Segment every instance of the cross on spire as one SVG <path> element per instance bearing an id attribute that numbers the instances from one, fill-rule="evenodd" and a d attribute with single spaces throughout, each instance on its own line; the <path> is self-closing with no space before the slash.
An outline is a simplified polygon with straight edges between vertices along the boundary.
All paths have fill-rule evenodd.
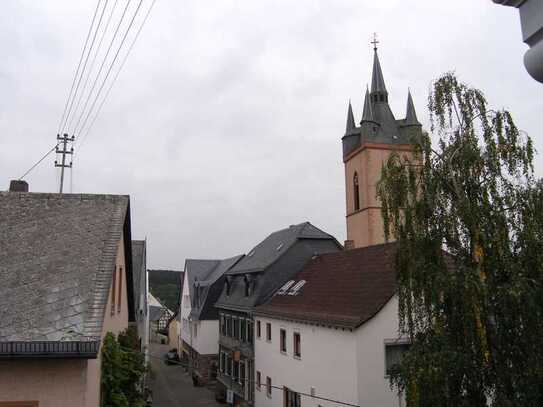
<path id="1" fill-rule="evenodd" d="M 377 45 L 379 42 L 377 39 L 377 35 L 374 31 L 373 37 L 373 41 L 371 41 L 371 44 L 373 44 L 374 48 L 373 47 L 374 51 L 377 51 Z"/>

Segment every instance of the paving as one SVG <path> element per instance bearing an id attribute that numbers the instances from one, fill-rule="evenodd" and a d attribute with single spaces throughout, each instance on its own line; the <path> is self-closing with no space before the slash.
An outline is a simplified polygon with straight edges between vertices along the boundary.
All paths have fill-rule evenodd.
<path id="1" fill-rule="evenodd" d="M 151 388 L 153 392 L 153 407 L 190 407 L 195 406 L 210 407 L 227 406 L 215 401 L 214 394 L 208 387 L 194 387 L 190 376 L 185 370 L 184 366 L 174 365 L 165 365 L 163 358 L 170 346 L 152 343 L 150 347 L 151 363 L 153 371 L 153 377 L 151 380 Z"/>

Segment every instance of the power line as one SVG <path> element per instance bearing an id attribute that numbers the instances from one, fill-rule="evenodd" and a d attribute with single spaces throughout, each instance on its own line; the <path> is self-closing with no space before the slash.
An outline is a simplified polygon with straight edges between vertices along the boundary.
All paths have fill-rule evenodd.
<path id="1" fill-rule="evenodd" d="M 59 142 L 53 146 L 45 155 L 41 158 L 20 177 L 19 180 L 21 180 L 27 175 L 35 168 L 48 156 L 54 151 L 55 151 L 58 146 L 59 146 L 60 142 Z"/>
<path id="2" fill-rule="evenodd" d="M 302 396 L 319 400 L 326 401 L 349 407 L 361 407 L 360 405 L 346 402 L 330 398 L 313 395 L 306 393 L 296 391 L 291 388 L 287 386 L 283 386 L 271 385 L 269 388 L 284 391 L 285 387 L 294 393 Z M 170 363 L 179 365 L 185 367 L 190 367 L 188 364 L 180 361 L 170 360 L 166 360 Z M 149 352 L 147 355 L 151 358 L 158 359 L 165 361 L 166 359 L 162 356 L 154 355 Z M 246 379 L 242 380 L 249 385 L 258 384 L 254 380 Z M 261 386 L 267 388 L 269 385 L 262 383 Z M 121 347 L 121 349 L 130 350 L 127 348 Z M 130 349 L 132 351 L 135 350 Z"/>
<path id="3" fill-rule="evenodd" d="M 85 42 L 76 71 L 74 76 L 69 94 L 65 104 L 64 110 L 60 120 L 57 133 L 60 133 L 62 124 L 67 110 L 68 104 L 72 95 L 75 84 L 83 58 L 90 35 L 99 7 L 101 0 L 98 0 L 96 7 L 88 33 Z"/>
<path id="4" fill-rule="evenodd" d="M 58 133 L 63 133 L 66 126 L 67 121 L 72 109 L 74 101 L 78 91 L 87 63 L 95 41 L 98 30 L 101 24 L 102 19 L 105 11 L 105 9 L 109 0 L 105 0 L 104 6 L 100 15 L 100 18 L 96 27 L 89 49 L 85 58 L 85 61 L 75 89 L 74 95 L 70 103 L 67 114 L 64 120 L 64 123 L 60 132 Z"/>
<path id="5" fill-rule="evenodd" d="M 118 0 L 115 0 L 110 12 L 105 26 L 99 42 L 89 68 L 82 90 L 79 95 L 79 97 L 72 115 L 69 120 L 67 129 L 69 129 L 71 126 L 79 108 L 82 99 L 86 89 L 87 89 L 87 85 L 92 74 L 92 71 L 101 48 L 102 43 L 106 35 L 112 18 L 118 2 Z"/>
<path id="6" fill-rule="evenodd" d="M 103 60 L 90 92 L 85 102 L 85 104 L 74 128 L 74 134 L 78 131 L 81 120 L 85 114 L 85 110 L 89 102 L 92 97 L 92 93 L 97 83 L 110 51 L 130 3 L 130 0 L 128 0 L 120 20 L 106 54 Z M 88 111 L 82 127 L 86 124 L 86 121 L 91 113 L 105 83 L 111 71 L 112 67 L 116 60 L 120 50 L 124 43 L 127 34 L 130 29 L 141 4 L 142 0 L 140 1 L 135 13 L 124 35 L 106 74 L 90 108 Z"/>
<path id="7" fill-rule="evenodd" d="M 139 36 L 156 1 L 157 0 L 153 0 L 132 42 L 127 52 L 124 57 L 119 69 L 116 74 L 98 108 L 87 130 L 82 137 L 79 146 L 80 150 L 83 145 L 86 138 L 92 129 L 94 124 L 96 121 L 113 87 L 116 82 L 118 77 L 124 66 Z"/>

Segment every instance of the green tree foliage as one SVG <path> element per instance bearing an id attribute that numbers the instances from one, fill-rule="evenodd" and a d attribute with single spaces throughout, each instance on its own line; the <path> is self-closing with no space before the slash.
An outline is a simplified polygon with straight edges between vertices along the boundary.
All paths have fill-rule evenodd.
<path id="1" fill-rule="evenodd" d="M 531 140 L 520 133 L 509 112 L 490 110 L 482 92 L 459 82 L 450 72 L 434 82 L 429 99 L 432 132 L 437 140 L 435 150 L 428 135 L 415 142 L 415 159 L 394 153 L 384 165 L 378 190 L 387 237 L 399 241 L 397 258 L 400 331 L 411 338 L 412 345 L 391 380 L 393 386 L 405 393 L 408 406 L 527 406 L 543 406 L 543 187 L 533 178 L 533 149 Z"/>
<path id="2" fill-rule="evenodd" d="M 102 368 L 101 381 L 102 407 L 136 407 L 145 405 L 141 385 L 143 376 L 146 370 L 144 357 L 139 351 L 139 344 L 136 331 L 132 326 L 125 331 L 119 334 L 117 340 L 112 333 L 106 333 L 102 347 Z"/>

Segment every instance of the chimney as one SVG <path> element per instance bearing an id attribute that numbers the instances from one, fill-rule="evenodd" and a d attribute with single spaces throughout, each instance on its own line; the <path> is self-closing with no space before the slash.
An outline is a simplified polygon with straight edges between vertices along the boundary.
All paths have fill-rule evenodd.
<path id="1" fill-rule="evenodd" d="M 9 191 L 12 192 L 27 192 L 29 191 L 29 187 L 27 182 L 23 180 L 11 180 L 10 183 Z"/>
<path id="2" fill-rule="evenodd" d="M 355 248 L 354 241 L 355 240 L 345 240 L 344 245 L 345 250 L 351 250 Z"/>

